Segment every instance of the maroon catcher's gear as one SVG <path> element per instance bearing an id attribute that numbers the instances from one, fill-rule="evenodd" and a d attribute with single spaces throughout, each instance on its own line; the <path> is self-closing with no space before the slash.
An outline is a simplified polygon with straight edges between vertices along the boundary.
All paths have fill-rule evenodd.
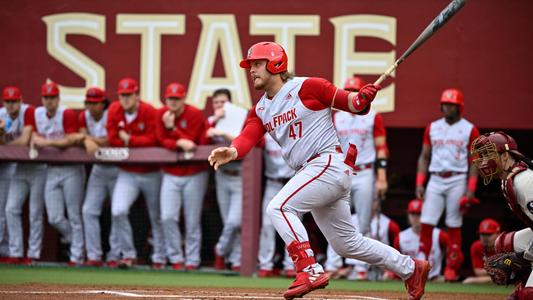
<path id="1" fill-rule="evenodd" d="M 510 152 L 520 159 L 525 156 L 519 152 L 515 140 L 503 132 L 499 131 L 485 134 L 480 136 L 473 141 L 471 147 L 471 153 L 474 164 L 483 178 L 486 185 L 492 180 L 493 176 L 503 171 L 498 164 L 499 155 L 504 152 Z"/>
<path id="2" fill-rule="evenodd" d="M 513 231 L 511 232 L 504 232 L 502 233 L 496 238 L 495 243 L 495 253 L 499 253 L 514 252 L 514 236 L 516 232 L 517 231 Z"/>
<path id="3" fill-rule="evenodd" d="M 448 103 L 458 105 L 461 113 L 464 111 L 464 98 L 463 94 L 460 90 L 452 88 L 451 89 L 447 89 L 442 93 L 440 102 L 441 104 Z"/>
<path id="4" fill-rule="evenodd" d="M 276 43 L 270 42 L 261 42 L 253 45 L 249 48 L 246 59 L 241 60 L 240 65 L 241 68 L 251 68 L 250 62 L 254 60 L 267 60 L 268 62 L 266 68 L 270 73 L 275 74 L 281 73 L 287 71 L 288 63 L 288 58 L 282 46 Z"/>

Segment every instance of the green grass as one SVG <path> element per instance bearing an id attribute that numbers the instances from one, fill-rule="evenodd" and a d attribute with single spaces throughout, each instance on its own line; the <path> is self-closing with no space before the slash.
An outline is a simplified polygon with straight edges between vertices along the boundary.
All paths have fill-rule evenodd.
<path id="1" fill-rule="evenodd" d="M 153 287 L 200 287 L 233 288 L 261 288 L 284 289 L 290 284 L 291 279 L 277 278 L 263 279 L 211 273 L 140 270 L 129 270 L 85 268 L 45 267 L 28 267 L 1 265 L 0 270 L 0 285 L 5 284 L 39 283 L 50 284 L 89 285 L 121 285 Z M 469 285 L 442 283 L 429 283 L 426 288 L 426 292 L 443 292 L 485 294 L 498 294 L 505 295 L 512 293 L 512 287 L 500 287 L 489 284 L 477 285 Z M 390 282 L 356 282 L 344 280 L 333 280 L 327 288 L 348 291 L 404 291 L 403 283 L 398 281 Z"/>

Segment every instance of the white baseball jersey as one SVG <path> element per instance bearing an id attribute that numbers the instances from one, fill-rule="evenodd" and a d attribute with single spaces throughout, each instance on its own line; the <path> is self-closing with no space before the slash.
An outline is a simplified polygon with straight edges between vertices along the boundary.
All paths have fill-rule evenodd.
<path id="1" fill-rule="evenodd" d="M 335 146 L 340 144 L 333 126 L 331 111 L 329 107 L 315 111 L 308 108 L 303 104 L 299 95 L 303 82 L 308 78 L 296 77 L 285 83 L 278 93 L 271 100 L 265 94 L 258 102 L 255 107 L 255 112 L 257 116 L 262 122 L 265 129 L 281 147 L 282 155 L 291 168 L 296 169 L 300 168 L 308 159 L 318 153 L 330 150 L 334 152 Z M 304 91 L 307 92 L 313 93 L 313 91 Z"/>
<path id="2" fill-rule="evenodd" d="M 88 110 L 85 110 L 84 113 L 85 123 L 87 130 L 91 136 L 93 136 L 99 138 L 107 137 L 107 131 L 106 127 L 107 119 L 107 110 L 105 110 L 102 117 L 97 121 L 94 119 Z"/>
<path id="3" fill-rule="evenodd" d="M 63 122 L 63 114 L 66 108 L 63 106 L 59 106 L 54 116 L 52 118 L 48 118 L 46 108 L 42 106 L 35 109 L 35 120 L 37 132 L 44 137 L 48 139 L 60 139 L 65 137 L 65 130 Z"/>
<path id="4" fill-rule="evenodd" d="M 514 194 L 516 198 L 516 202 L 520 207 L 524 214 L 531 220 L 533 220 L 533 170 L 527 169 L 516 175 L 513 179 Z M 504 182 L 506 181 L 502 181 L 502 187 Z M 503 190 L 506 191 L 506 190 L 503 186 Z"/>
<path id="5" fill-rule="evenodd" d="M 265 168 L 265 176 L 269 178 L 291 178 L 294 174 L 294 170 L 289 167 L 285 161 L 282 155 L 280 146 L 277 143 L 269 134 L 265 134 L 265 148 L 264 152 Z"/>
<path id="6" fill-rule="evenodd" d="M 426 133 L 429 137 L 425 136 L 424 144 L 428 143 L 427 138 L 429 138 L 432 154 L 429 168 L 429 172 L 440 172 L 444 171 L 467 172 L 469 167 L 468 155 L 470 142 L 472 133 L 475 128 L 473 124 L 463 118 L 459 121 L 451 125 L 446 122 L 444 117 L 431 123 L 429 129 Z"/>
<path id="7" fill-rule="evenodd" d="M 428 260 L 432 267 L 429 274 L 429 278 L 433 278 L 441 274 L 443 257 L 444 254 L 441 249 L 439 239 L 440 233 L 440 229 L 434 227 L 432 235 L 432 247 L 429 256 Z M 400 252 L 410 256 L 416 258 L 419 251 L 419 235 L 414 232 L 411 226 L 404 231 L 400 232 L 399 239 Z"/>
<path id="8" fill-rule="evenodd" d="M 374 141 L 375 135 L 374 128 L 377 112 L 371 109 L 367 115 L 357 115 L 341 111 L 336 113 L 334 119 L 335 128 L 340 141 L 343 152 L 346 153 L 350 143 L 356 145 L 358 150 L 358 154 L 356 162 L 357 165 L 372 163 L 376 160 L 376 153 Z"/>
<path id="9" fill-rule="evenodd" d="M 0 108 L 0 119 L 5 120 L 5 134 L 4 136 L 6 144 L 14 140 L 20 136 L 24 127 L 25 121 L 25 115 L 27 108 L 28 110 L 29 105 L 25 104 L 21 104 L 20 110 L 18 116 L 15 120 L 11 119 L 11 118 L 5 107 Z"/>

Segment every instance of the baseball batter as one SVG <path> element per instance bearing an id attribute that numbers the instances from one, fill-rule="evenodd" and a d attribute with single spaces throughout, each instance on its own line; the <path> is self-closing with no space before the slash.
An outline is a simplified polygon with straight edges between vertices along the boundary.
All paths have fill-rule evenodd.
<path id="1" fill-rule="evenodd" d="M 474 164 L 487 185 L 494 178 L 501 179 L 502 192 L 509 206 L 513 212 L 528 228 L 519 231 L 502 233 L 495 241 L 495 253 L 510 252 L 523 252 L 523 258 L 533 263 L 533 162 L 518 151 L 517 144 L 514 139 L 502 131 L 485 134 L 479 137 L 472 143 L 471 152 Z M 508 299 L 533 299 L 533 271 L 526 282 L 518 284 L 514 292 Z"/>
<path id="2" fill-rule="evenodd" d="M 84 259 L 84 243 L 81 211 L 84 182 L 84 166 L 80 164 L 70 164 L 48 163 L 44 196 L 47 215 L 49 223 L 61 233 L 65 240 L 70 241 L 70 266 L 81 265 Z M 36 108 L 35 113 L 36 132 L 32 136 L 32 142 L 37 148 L 46 147 L 54 147 L 62 149 L 72 146 L 80 142 L 83 137 L 78 131 L 78 120 L 74 111 L 59 105 L 60 100 L 59 96 L 60 92 L 57 84 L 53 82 L 42 84 L 41 94 L 43 106 Z M 68 220 L 64 217 L 66 209 Z"/>
<path id="3" fill-rule="evenodd" d="M 472 268 L 474 275 L 465 279 L 463 282 L 468 284 L 473 283 L 486 283 L 491 281 L 491 279 L 484 267 L 486 258 L 495 254 L 494 249 L 494 244 L 497 238 L 500 234 L 500 224 L 491 218 L 487 218 L 480 222 L 478 231 L 479 235 L 479 239 L 472 244 L 470 248 L 470 252 Z"/>
<path id="4" fill-rule="evenodd" d="M 215 169 L 233 160 L 241 158 L 267 133 L 280 145 L 284 159 L 297 172 L 267 206 L 267 213 L 276 229 L 287 245 L 287 250 L 294 262 L 297 275 L 295 280 L 284 294 L 285 299 L 300 297 L 316 289 L 323 288 L 329 283 L 329 277 L 315 260 L 306 231 L 298 216 L 304 213 L 311 212 L 317 224 L 335 251 L 341 256 L 358 259 L 390 269 L 404 279 L 411 299 L 421 299 L 430 267 L 427 261 L 417 260 L 401 254 L 393 248 L 361 235 L 351 222 L 350 207 L 350 184 L 356 156 L 354 147 L 350 147 L 344 160 L 334 128 L 331 116 L 331 108 L 362 114 L 367 113 L 378 88 L 372 85 L 366 85 L 357 94 L 339 89 L 324 79 L 314 78 L 291 77 L 287 71 L 287 55 L 280 45 L 270 42 L 261 42 L 249 48 L 247 57 L 241 61 L 240 66 L 249 70 L 254 87 L 258 90 L 264 90 L 265 94 L 253 108 L 243 130 L 230 146 L 214 149 L 208 159 Z"/>
<path id="5" fill-rule="evenodd" d="M 239 160 L 223 166 L 215 174 L 217 201 L 224 226 L 218 241 L 215 247 L 215 262 L 214 267 L 217 269 L 225 269 L 225 263 L 227 259 L 234 271 L 239 271 L 241 263 L 241 237 L 242 207 L 242 164 Z M 209 123 L 212 127 L 208 129 L 207 134 L 216 143 L 230 143 L 235 137 L 231 134 L 218 129 L 214 127 L 219 120 L 225 117 L 224 103 L 231 101 L 231 92 L 227 89 L 218 89 L 213 94 L 212 104 L 213 103 L 214 114 L 208 118 Z"/>
<path id="6" fill-rule="evenodd" d="M 419 245 L 421 224 L 420 221 L 420 217 L 423 205 L 422 201 L 418 199 L 414 199 L 409 202 L 407 210 L 410 227 L 400 232 L 398 238 L 394 243 L 396 248 L 402 253 L 416 258 L 419 253 Z M 429 256 L 429 260 L 432 267 L 428 277 L 433 280 L 441 278 L 442 270 L 442 262 L 447 250 L 449 246 L 449 238 L 447 233 L 437 228 L 433 228 L 432 237 L 432 247 Z"/>
<path id="7" fill-rule="evenodd" d="M 207 187 L 208 175 L 208 165 L 203 162 L 179 162 L 178 164 L 162 166 L 163 176 L 161 188 L 161 220 L 165 238 L 166 255 L 174 270 L 180 270 L 184 268 L 188 270 L 196 270 L 201 264 L 200 254 L 202 235 L 201 216 L 205 192 Z M 206 136 L 207 123 L 203 112 L 190 105 L 185 104 L 186 88 L 180 83 L 171 83 L 166 87 L 164 107 L 159 110 L 157 124 L 157 137 L 160 144 L 164 147 L 173 151 L 180 150 L 186 152 L 194 152 L 197 146 L 207 144 L 208 140 Z M 182 249 L 182 238 L 179 228 L 179 224 L 182 205 L 185 224 L 185 256 Z"/>
<path id="8" fill-rule="evenodd" d="M 160 195 L 161 177 L 159 166 L 133 165 L 121 165 L 112 197 L 112 217 L 120 245 L 119 249 L 123 252 L 119 267 L 130 267 L 136 262 L 137 254 L 133 241 L 133 235 L 131 225 L 128 217 L 130 208 L 141 192 L 143 194 L 149 214 L 153 240 L 152 267 L 157 269 L 163 267 L 166 263 L 163 236 L 160 219 Z M 156 145 L 156 128 L 157 110 L 150 105 L 140 100 L 138 84 L 136 80 L 129 78 L 125 78 L 119 81 L 118 87 L 119 101 L 112 103 L 109 108 L 106 128 L 110 145 L 116 147 L 148 147 Z"/>
<path id="9" fill-rule="evenodd" d="M 282 156 L 281 149 L 277 143 L 269 134 L 265 134 L 265 148 L 263 153 L 265 170 L 264 173 L 266 180 L 262 206 L 262 223 L 259 240 L 259 251 L 258 256 L 259 266 L 258 277 L 269 277 L 273 276 L 273 262 L 276 246 L 276 232 L 274 226 L 267 214 L 267 208 L 270 201 L 294 175 L 294 170 L 289 167 Z M 294 277 L 294 265 L 288 253 L 285 251 L 283 263 L 284 272 L 287 277 Z"/>
<path id="10" fill-rule="evenodd" d="M 15 163 L 9 186 L 0 187 L 1 192 L 6 192 L 7 202 L 5 209 L 9 239 L 9 255 L 11 263 L 31 264 L 33 260 L 39 259 L 42 246 L 44 201 L 43 195 L 46 176 L 46 164 Z M 23 103 L 20 91 L 17 87 L 6 87 L 3 92 L 4 108 L 0 109 L 0 120 L 4 120 L 7 125 L 3 141 L 8 144 L 23 145 L 28 145 L 35 126 L 35 107 Z M 22 208 L 27 198 L 29 192 L 29 222 L 30 226 L 26 258 L 24 254 L 22 219 L 21 221 Z"/>
<path id="11" fill-rule="evenodd" d="M 428 125 L 424 134 L 422 149 L 418 162 L 415 193 L 417 198 L 424 199 L 424 204 L 421 217 L 420 252 L 428 258 L 432 245 L 433 229 L 437 224 L 442 214 L 446 208 L 445 222 L 450 240 L 450 246 L 447 257 L 447 264 L 444 275 L 447 281 L 454 281 L 458 279 L 457 273 L 463 261 L 464 256 L 461 250 L 461 230 L 463 217 L 461 211 L 474 204 L 479 202 L 474 196 L 477 183 L 477 174 L 474 168 L 470 168 L 469 151 L 469 146 L 474 139 L 479 136 L 479 131 L 473 124 L 461 116 L 464 110 L 464 97 L 461 91 L 454 89 L 447 89 L 442 94 L 440 101 L 443 118 L 437 120 Z M 428 171 L 430 175 L 426 190 L 424 186 Z"/>
<path id="12" fill-rule="evenodd" d="M 102 254 L 100 222 L 99 220 L 105 199 L 112 195 L 118 174 L 118 167 L 113 165 L 93 164 L 89 178 L 82 210 L 83 217 L 87 259 L 85 265 L 98 267 L 102 265 Z M 79 114 L 79 132 L 85 135 L 83 143 L 89 155 L 94 155 L 99 147 L 108 145 L 106 125 L 107 121 L 107 108 L 109 101 L 105 96 L 105 91 L 97 87 L 92 87 L 87 90 L 85 102 L 86 109 Z M 110 251 L 106 254 L 106 259 L 108 263 L 113 264 L 120 259 L 120 253 L 119 242 L 114 222 L 111 222 L 111 228 L 109 236 Z"/>

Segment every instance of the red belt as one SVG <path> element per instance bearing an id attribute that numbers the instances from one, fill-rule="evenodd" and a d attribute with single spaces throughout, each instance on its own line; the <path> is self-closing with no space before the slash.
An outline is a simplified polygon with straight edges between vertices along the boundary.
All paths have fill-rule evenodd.
<path id="1" fill-rule="evenodd" d="M 368 164 L 363 164 L 357 165 L 354 167 L 354 171 L 360 171 L 373 168 L 373 163 L 366 163 Z"/>
<path id="2" fill-rule="evenodd" d="M 314 155 L 309 158 L 306 162 L 308 163 L 317 158 L 321 156 L 321 155 L 322 154 L 318 153 Z M 342 153 L 342 148 L 339 146 L 335 146 L 335 151 L 338 153 Z"/>
<path id="3" fill-rule="evenodd" d="M 458 175 L 467 174 L 464 172 L 446 171 L 443 171 L 439 172 L 430 172 L 430 174 L 438 176 L 443 178 L 447 178 Z"/>

